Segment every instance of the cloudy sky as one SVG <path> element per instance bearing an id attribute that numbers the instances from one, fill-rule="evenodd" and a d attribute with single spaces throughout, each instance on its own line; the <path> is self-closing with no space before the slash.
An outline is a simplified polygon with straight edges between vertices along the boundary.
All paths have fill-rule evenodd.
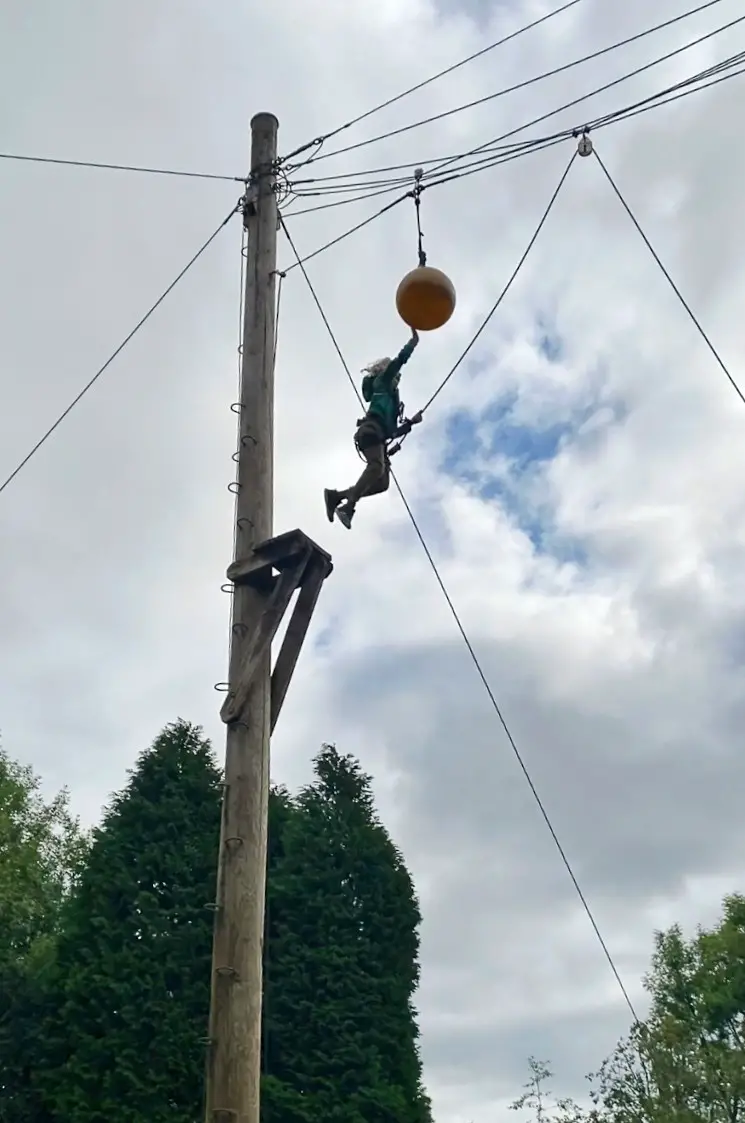
<path id="1" fill-rule="evenodd" d="M 745 410 L 630 223 L 595 160 L 577 160 L 530 258 L 497 315 L 395 463 L 401 482 L 632 998 L 644 1010 L 641 983 L 656 926 L 713 920 L 723 892 L 741 887 L 745 617 Z M 491 1122 L 521 1089 L 529 1053 L 552 1061 L 557 1093 L 582 1095 L 584 1079 L 628 1026 L 629 1013 L 395 492 L 360 507 L 353 533 L 324 521 L 322 487 L 352 483 L 360 467 L 350 440 L 358 407 L 298 269 L 284 283 L 277 368 L 276 529 L 303 526 L 336 560 L 272 748 L 274 779 L 301 784 L 323 739 L 359 756 L 376 778 L 382 812 L 413 870 L 424 908 L 421 1019 L 426 1077 L 440 1122 Z M 0 726 L 7 751 L 37 767 L 50 790 L 67 784 L 77 813 L 91 824 L 141 748 L 178 715 L 200 723 L 223 751 L 215 682 L 226 677 L 228 604 L 219 587 L 230 559 L 237 361 L 240 222 L 234 220 L 46 445 L 0 496 Z M 202 0 L 131 0 L 125 4 L 6 0 L 0 9 L 0 148 L 4 153 L 155 166 L 242 177 L 248 168 L 249 118 L 262 109 L 277 114 L 284 154 L 559 5 L 541 0 L 429 0 L 218 5 Z M 240 184 L 6 161 L 0 160 L 0 478 L 6 477 L 237 202 Z M 745 78 L 736 79 L 595 133 L 597 149 L 734 376 L 744 382 L 743 155 L 738 105 Z M 412 409 L 426 401 L 471 337 L 516 264 L 572 152 L 573 140 L 426 192 L 421 209 L 430 263 L 446 268 L 458 289 L 458 311 L 445 330 L 424 338 L 401 387 Z M 738 0 L 721 0 L 709 10 L 599 59 L 478 107 L 304 168 L 296 179 L 419 163 L 471 149 L 741 16 Z M 688 0 L 582 0 L 566 12 L 327 142 L 328 153 L 538 75 L 685 11 Z M 407 203 L 312 261 L 308 268 L 352 372 L 406 341 L 392 295 L 416 254 L 413 206 Z M 628 105 L 745 48 L 743 23 L 519 135 L 533 139 Z M 300 251 L 307 254 L 379 208 L 379 199 L 291 216 L 328 198 L 308 198 L 287 208 L 287 222 Z"/>

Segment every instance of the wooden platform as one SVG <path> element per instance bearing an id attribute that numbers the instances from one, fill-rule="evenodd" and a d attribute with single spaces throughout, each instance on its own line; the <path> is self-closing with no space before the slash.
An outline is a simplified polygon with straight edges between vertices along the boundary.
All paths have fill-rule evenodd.
<path id="1" fill-rule="evenodd" d="M 227 579 L 236 586 L 251 586 L 264 595 L 265 601 L 251 634 L 246 637 L 245 650 L 236 682 L 231 684 L 221 711 L 221 719 L 227 724 L 244 720 L 246 703 L 252 682 L 260 662 L 274 638 L 295 592 L 299 591 L 293 612 L 277 658 L 271 681 L 271 732 L 275 728 L 323 583 L 333 570 L 332 557 L 300 530 L 295 529 L 258 544 L 248 558 L 236 560 L 227 570 Z"/>

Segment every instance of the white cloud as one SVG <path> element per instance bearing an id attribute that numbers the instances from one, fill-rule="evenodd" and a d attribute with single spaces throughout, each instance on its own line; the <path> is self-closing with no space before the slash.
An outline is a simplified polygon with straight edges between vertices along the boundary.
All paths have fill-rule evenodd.
<path id="1" fill-rule="evenodd" d="M 394 465 L 634 1001 L 656 925 L 711 919 L 722 893 L 739 885 L 745 537 L 743 408 L 630 223 L 594 160 L 578 160 L 527 263 L 491 324 Z M 352 480 L 360 467 L 350 440 L 358 408 L 298 269 L 284 282 L 277 379 L 277 529 L 299 525 L 334 553 L 334 568 L 274 742 L 274 777 L 294 784 L 308 778 L 310 758 L 324 738 L 357 755 L 375 776 L 384 813 L 418 880 L 424 911 L 421 1011 L 426 1076 L 440 1120 L 492 1120 L 519 1091 L 528 1053 L 553 1059 L 557 1091 L 582 1094 L 582 1079 L 628 1024 L 628 1013 L 395 494 L 361 505 L 353 534 L 325 523 L 320 489 Z M 202 723 L 222 747 L 215 682 L 225 676 L 228 603 L 219 588 L 230 557 L 236 356 L 239 222 L 233 223 L 0 499 L 3 520 L 0 724 L 7 749 L 34 763 L 50 786 L 69 783 L 76 807 L 88 822 L 159 727 L 179 714 Z M 265 108 L 280 117 L 280 151 L 288 152 L 545 11 L 539 4 L 289 4 L 227 13 L 204 1 L 98 7 L 13 1 L 0 14 L 0 133 L 3 151 L 241 174 L 248 165 L 248 119 Z M 240 185 L 4 162 L 0 168 L 0 308 L 0 442 L 3 479 L 234 205 Z M 595 134 L 599 153 L 736 378 L 743 382 L 742 154 L 736 142 L 741 78 Z M 425 193 L 421 209 L 429 259 L 449 272 L 458 288 L 458 312 L 446 330 L 424 341 L 405 373 L 405 401 L 414 408 L 435 390 L 509 277 L 569 158 L 567 144 Z M 605 58 L 443 121 L 302 169 L 297 178 L 421 161 L 474 147 L 741 14 L 733 0 Z M 594 5 L 589 1 L 328 142 L 327 152 L 518 82 L 682 11 L 680 1 Z M 310 275 L 352 371 L 405 340 L 392 297 L 417 248 L 413 210 L 407 203 L 308 264 Z M 532 136 L 555 131 L 643 97 L 743 47 L 742 26 L 539 126 Z M 555 455 L 521 473 L 493 419 L 493 404 L 511 394 L 514 425 L 567 429 Z M 301 253 L 308 253 L 376 209 L 373 201 L 287 220 Z M 448 429 L 457 410 L 472 414 L 474 447 L 453 449 Z M 539 353 L 541 323 L 562 341 L 554 363 Z M 446 455 L 455 453 L 469 480 L 445 472 Z M 530 539 L 534 522 L 546 530 L 542 551 Z"/>

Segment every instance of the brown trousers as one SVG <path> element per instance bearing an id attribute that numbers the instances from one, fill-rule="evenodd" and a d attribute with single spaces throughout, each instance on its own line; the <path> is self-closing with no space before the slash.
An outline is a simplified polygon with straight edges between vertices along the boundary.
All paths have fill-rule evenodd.
<path id="1" fill-rule="evenodd" d="M 387 454 L 383 432 L 375 420 L 366 418 L 358 427 L 355 437 L 355 443 L 366 462 L 366 466 L 356 484 L 346 492 L 346 499 L 350 506 L 354 507 L 360 498 L 371 496 L 387 491 L 390 484 L 390 462 Z"/>

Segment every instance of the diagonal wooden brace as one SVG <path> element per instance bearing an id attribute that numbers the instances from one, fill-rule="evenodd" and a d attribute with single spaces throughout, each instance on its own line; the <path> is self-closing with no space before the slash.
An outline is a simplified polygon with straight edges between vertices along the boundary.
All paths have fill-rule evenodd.
<path id="1" fill-rule="evenodd" d="M 311 551 L 307 549 L 296 564 L 283 570 L 278 577 L 257 624 L 248 641 L 236 682 L 232 685 L 220 712 L 221 720 L 227 724 L 241 719 L 253 679 L 263 656 L 270 645 L 289 606 L 290 600 L 301 582 Z"/>
<path id="2" fill-rule="evenodd" d="M 251 684 L 263 656 L 270 647 L 295 591 L 300 590 L 276 663 L 271 681 L 271 732 L 275 728 L 323 583 L 333 568 L 330 556 L 300 530 L 294 530 L 257 545 L 249 557 L 235 562 L 229 567 L 227 577 L 237 585 L 250 585 L 264 594 L 264 604 L 256 625 L 249 637 L 238 673 L 221 710 L 221 718 L 227 724 L 242 720 Z M 279 570 L 279 577 L 271 576 L 274 569 Z"/>
<path id="3" fill-rule="evenodd" d="M 270 732 L 273 733 L 321 590 L 327 574 L 327 565 L 326 560 L 315 555 L 308 563 L 303 577 L 299 595 L 277 658 L 271 681 L 271 719 Z"/>

